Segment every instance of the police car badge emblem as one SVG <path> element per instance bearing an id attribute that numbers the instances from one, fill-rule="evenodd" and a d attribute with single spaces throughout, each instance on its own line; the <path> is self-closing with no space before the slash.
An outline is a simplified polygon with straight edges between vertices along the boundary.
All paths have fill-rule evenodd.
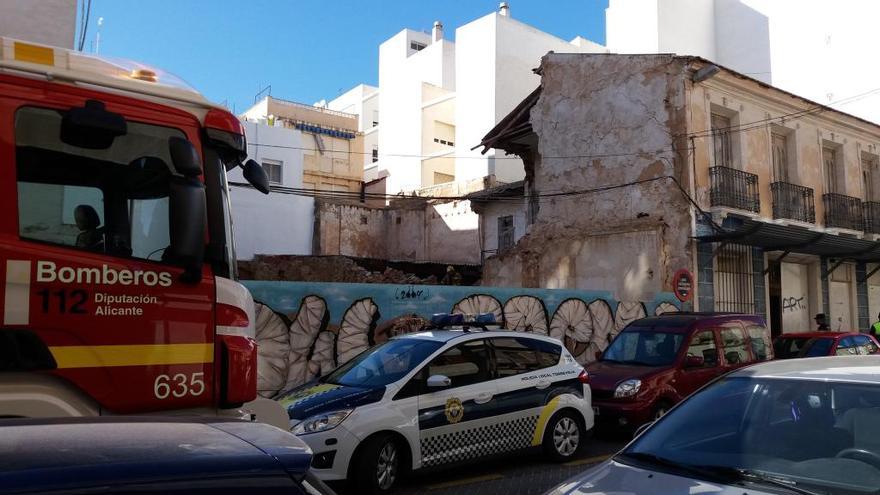
<path id="1" fill-rule="evenodd" d="M 447 421 L 451 424 L 457 423 L 462 419 L 464 410 L 461 401 L 457 398 L 453 397 L 448 399 L 446 403 L 445 410 L 445 414 Z"/>

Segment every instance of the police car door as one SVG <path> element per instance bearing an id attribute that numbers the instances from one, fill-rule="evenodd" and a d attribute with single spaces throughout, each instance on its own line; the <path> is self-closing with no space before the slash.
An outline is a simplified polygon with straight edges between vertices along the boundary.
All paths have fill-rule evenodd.
<path id="1" fill-rule="evenodd" d="M 562 349 L 560 345 L 533 338 L 511 336 L 490 338 L 490 347 L 495 365 L 498 408 L 500 412 L 499 420 L 508 426 L 500 431 L 509 450 L 515 450 L 541 444 L 544 426 L 558 406 L 558 395 L 568 394 L 583 398 L 583 385 L 578 381 L 579 367 L 562 359 Z"/>
<path id="2" fill-rule="evenodd" d="M 422 467 L 429 467 L 471 459 L 497 451 L 498 435 L 494 428 L 497 402 L 495 398 L 496 389 L 491 370 L 489 353 L 485 339 L 474 339 L 453 346 L 430 361 L 421 372 L 426 382 L 418 401 L 418 424 Z M 448 378 L 448 385 L 437 386 L 444 378 Z"/>

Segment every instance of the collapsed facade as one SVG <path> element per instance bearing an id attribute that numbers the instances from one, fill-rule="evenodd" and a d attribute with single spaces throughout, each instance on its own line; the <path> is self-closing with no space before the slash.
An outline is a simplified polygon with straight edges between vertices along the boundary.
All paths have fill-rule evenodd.
<path id="1" fill-rule="evenodd" d="M 488 258 L 484 264 L 483 285 L 610 290 L 619 300 L 645 300 L 662 291 L 672 291 L 676 271 L 688 269 L 696 280 L 692 309 L 748 312 L 765 315 L 775 333 L 810 330 L 812 313 L 829 313 L 832 330 L 865 329 L 880 309 L 880 277 L 873 276 L 880 262 L 880 170 L 880 126 L 818 104 L 699 58 L 669 55 L 550 54 L 541 60 L 541 85 L 482 139 L 484 149 L 496 148 L 521 157 L 525 166 L 524 205 L 527 233 L 502 254 Z"/>

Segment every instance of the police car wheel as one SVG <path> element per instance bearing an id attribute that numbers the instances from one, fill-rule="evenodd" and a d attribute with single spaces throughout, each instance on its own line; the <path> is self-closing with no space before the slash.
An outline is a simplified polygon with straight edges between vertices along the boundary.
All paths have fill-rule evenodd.
<path id="1" fill-rule="evenodd" d="M 558 461 L 563 461 L 570 460 L 580 449 L 582 440 L 585 436 L 581 423 L 574 413 L 569 411 L 564 411 L 552 417 L 545 427 L 543 442 L 542 443 L 545 454 L 553 460 Z"/>
<path id="2" fill-rule="evenodd" d="M 400 476 L 403 454 L 399 443 L 390 435 L 380 435 L 368 440 L 358 452 L 353 474 L 353 480 L 359 492 L 380 494 L 390 492 L 396 484 Z"/>

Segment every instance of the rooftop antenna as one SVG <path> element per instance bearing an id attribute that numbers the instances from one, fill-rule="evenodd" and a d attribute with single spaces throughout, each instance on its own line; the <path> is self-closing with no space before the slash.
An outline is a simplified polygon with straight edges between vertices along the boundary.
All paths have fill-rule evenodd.
<path id="1" fill-rule="evenodd" d="M 96 35 L 94 51 L 97 55 L 99 52 L 100 46 L 101 28 L 104 21 L 104 17 L 98 17 Z"/>

